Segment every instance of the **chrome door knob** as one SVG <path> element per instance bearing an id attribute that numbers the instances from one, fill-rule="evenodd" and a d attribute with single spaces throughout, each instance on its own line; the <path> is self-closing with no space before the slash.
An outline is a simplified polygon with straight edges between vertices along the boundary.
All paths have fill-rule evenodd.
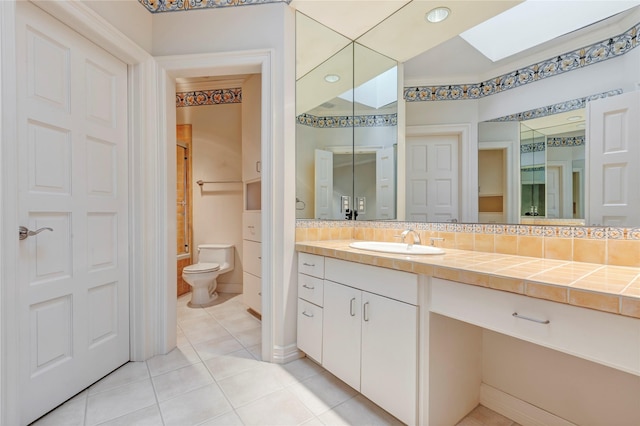
<path id="1" fill-rule="evenodd" d="M 45 227 L 35 230 L 37 231 L 32 231 L 27 228 L 28 227 L 20 226 L 19 229 L 19 240 L 23 240 L 29 237 L 30 236 L 34 236 L 46 230 L 51 231 L 53 231 L 53 229 L 49 227 Z"/>

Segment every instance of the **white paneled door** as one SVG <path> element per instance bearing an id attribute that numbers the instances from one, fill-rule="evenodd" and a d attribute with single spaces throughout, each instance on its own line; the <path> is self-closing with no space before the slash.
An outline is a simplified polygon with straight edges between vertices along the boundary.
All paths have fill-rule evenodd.
<path id="1" fill-rule="evenodd" d="M 601 226 L 630 226 L 637 223 L 637 218 L 640 207 L 640 146 L 638 139 L 640 124 L 638 117 L 640 113 L 640 92 L 636 91 L 588 102 L 587 163 L 587 180 L 586 187 L 588 196 L 586 218 L 587 224 Z"/>
<path id="2" fill-rule="evenodd" d="M 321 219 L 333 219 L 333 153 L 330 151 L 326 151 L 315 149 L 315 168 L 314 172 L 315 180 L 315 199 L 314 203 L 315 207 L 314 218 Z"/>
<path id="3" fill-rule="evenodd" d="M 457 221 L 459 217 L 459 160 L 458 156 L 459 136 L 455 135 L 419 135 L 407 137 L 406 144 L 406 209 L 407 221 L 438 222 Z"/>
<path id="4" fill-rule="evenodd" d="M 33 231 L 44 230 L 19 242 L 18 282 L 20 343 L 19 387 L 20 421 L 26 425 L 129 360 L 128 202 L 127 66 L 30 3 L 19 1 L 16 7 L 17 75 L 19 164 L 18 213 L 21 224 Z"/>

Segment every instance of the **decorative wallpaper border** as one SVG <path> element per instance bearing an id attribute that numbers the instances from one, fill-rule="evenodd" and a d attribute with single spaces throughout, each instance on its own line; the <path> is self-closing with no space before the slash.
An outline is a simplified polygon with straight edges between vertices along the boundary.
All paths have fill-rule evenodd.
<path id="1" fill-rule="evenodd" d="M 152 13 L 165 12 L 183 11 L 195 9 L 204 9 L 230 7 L 249 5 L 253 5 L 273 3 L 285 3 L 289 4 L 291 0 L 138 0 L 146 9 Z"/>
<path id="2" fill-rule="evenodd" d="M 543 142 L 534 142 L 536 143 L 521 144 L 520 147 L 520 152 L 522 153 L 543 152 L 545 151 L 545 143 Z"/>
<path id="3" fill-rule="evenodd" d="M 376 127 L 397 126 L 397 113 L 392 114 L 369 115 L 353 116 L 316 116 L 308 114 L 300 114 L 297 118 L 297 123 L 303 125 L 316 128 L 340 128 L 363 127 Z"/>
<path id="4" fill-rule="evenodd" d="M 587 102 L 594 100 L 618 95 L 623 93 L 622 88 L 595 94 L 580 98 L 570 100 L 517 113 L 485 121 L 493 122 L 520 121 L 543 117 L 551 115 L 584 108 Z"/>
<path id="5" fill-rule="evenodd" d="M 623 33 L 590 45 L 539 62 L 493 78 L 479 83 L 432 86 L 405 87 L 403 97 L 408 102 L 433 101 L 478 99 L 571 71 L 583 68 L 587 66 L 620 56 L 634 49 L 638 44 L 637 34 L 640 29 L 640 22 Z"/>
<path id="6" fill-rule="evenodd" d="M 573 136 L 571 137 L 552 137 L 547 139 L 547 147 L 564 147 L 581 146 L 585 146 L 585 136 Z"/>
<path id="7" fill-rule="evenodd" d="M 176 107 L 202 106 L 223 104 L 242 103 L 242 88 L 231 88 L 229 89 L 203 90 L 196 91 L 180 92 L 176 93 Z"/>
<path id="8" fill-rule="evenodd" d="M 383 221 L 353 221 L 337 220 L 329 221 L 309 219 L 296 219 L 296 228 L 349 228 L 398 229 L 396 230 L 414 229 L 420 231 L 484 234 L 552 237 L 605 240 L 603 239 L 628 240 L 640 240 L 640 227 L 601 227 L 533 225 L 499 224 L 476 224 L 425 222 Z"/>

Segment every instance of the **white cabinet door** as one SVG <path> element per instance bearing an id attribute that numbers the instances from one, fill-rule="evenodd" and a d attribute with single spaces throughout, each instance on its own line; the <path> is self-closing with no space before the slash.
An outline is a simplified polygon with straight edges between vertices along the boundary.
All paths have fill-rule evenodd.
<path id="1" fill-rule="evenodd" d="M 322 363 L 322 338 L 323 308 L 320 307 L 301 299 L 298 299 L 298 317 L 297 338 L 298 348 L 304 352 L 308 356 Z"/>
<path id="2" fill-rule="evenodd" d="M 243 272 L 243 300 L 246 305 L 254 311 L 261 315 L 261 278 L 246 272 Z"/>
<path id="3" fill-rule="evenodd" d="M 242 104 L 242 144 L 243 182 L 252 181 L 260 178 L 261 174 L 261 125 L 260 121 L 261 113 L 261 74 L 254 74 L 243 83 Z"/>
<path id="4" fill-rule="evenodd" d="M 356 289 L 331 282 L 325 280 L 324 290 L 323 335 L 322 361 L 324 367 L 356 390 L 360 390 L 360 356 L 361 334 L 361 291 Z"/>
<path id="5" fill-rule="evenodd" d="M 416 424 L 417 416 L 417 332 L 418 316 L 417 307 L 363 291 L 362 298 L 361 382 L 361 393 L 406 424 Z"/>

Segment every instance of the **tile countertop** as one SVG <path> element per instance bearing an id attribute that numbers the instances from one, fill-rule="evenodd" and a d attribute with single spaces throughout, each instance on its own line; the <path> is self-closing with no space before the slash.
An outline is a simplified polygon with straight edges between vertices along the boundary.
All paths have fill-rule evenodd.
<path id="1" fill-rule="evenodd" d="M 349 243 L 356 240 L 326 240 L 296 242 L 297 251 L 419 274 L 521 294 L 528 296 L 602 311 L 636 318 L 640 318 L 640 268 L 615 266 L 491 253 L 452 249 L 445 249 L 445 255 L 408 255 L 384 253 L 350 248 Z"/>

